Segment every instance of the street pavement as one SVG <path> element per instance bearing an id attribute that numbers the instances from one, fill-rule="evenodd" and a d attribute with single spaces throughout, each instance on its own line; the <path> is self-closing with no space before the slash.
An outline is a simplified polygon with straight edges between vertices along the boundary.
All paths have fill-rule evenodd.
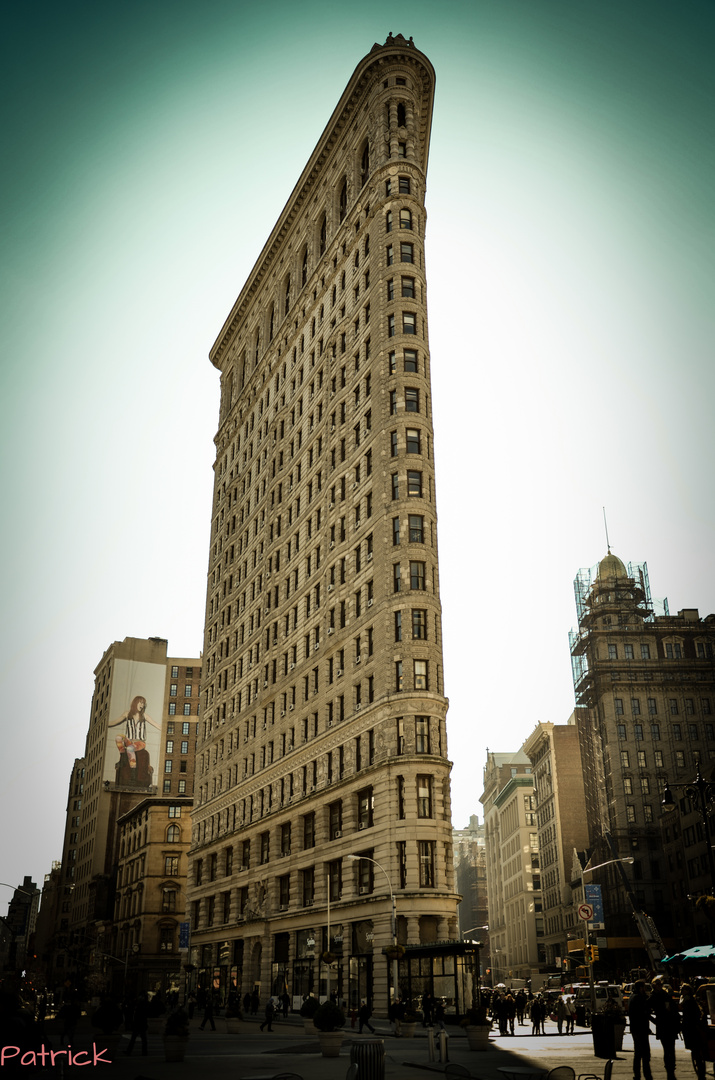
<path id="1" fill-rule="evenodd" d="M 430 1061 L 427 1030 L 419 1027 L 415 1039 L 393 1037 L 387 1022 L 372 1019 L 377 1033 L 360 1035 L 348 1024 L 339 1058 L 322 1058 L 316 1036 L 305 1034 L 301 1018 L 293 1016 L 274 1022 L 273 1032 L 260 1033 L 260 1017 L 245 1019 L 240 1035 L 225 1034 L 225 1021 L 217 1017 L 217 1031 L 199 1029 L 200 1016 L 194 1017 L 183 1063 L 165 1063 L 161 1033 L 149 1033 L 149 1056 L 142 1056 L 139 1041 L 130 1057 L 125 1054 L 129 1036 L 123 1034 L 118 1052 L 101 1055 L 114 1058 L 111 1065 L 97 1064 L 108 1080 L 176 1080 L 182 1076 L 189 1080 L 269 1080 L 277 1074 L 294 1072 L 305 1080 L 343 1080 L 350 1064 L 350 1046 L 364 1039 L 383 1038 L 385 1051 L 385 1080 L 427 1080 L 444 1074 L 446 1062 Z M 531 1036 L 530 1025 L 517 1026 L 514 1037 L 491 1034 L 488 1051 L 471 1052 L 461 1028 L 449 1029 L 448 1061 L 463 1064 L 477 1080 L 505 1080 L 504 1067 L 530 1066 L 545 1073 L 559 1065 L 571 1065 L 578 1076 L 585 1073 L 603 1077 L 605 1061 L 594 1056 L 591 1032 L 577 1028 L 574 1036 L 559 1036 L 554 1024 L 547 1022 L 547 1035 Z M 631 1038 L 627 1033 L 613 1068 L 613 1080 L 632 1080 L 633 1056 Z M 101 1049 L 105 1045 L 84 1016 L 73 1041 L 73 1052 L 84 1047 Z M 694 1076 L 689 1054 L 679 1040 L 676 1051 L 679 1080 L 689 1080 Z M 653 1035 L 651 1040 L 653 1080 L 666 1080 L 661 1047 Z M 54 1020 L 47 1023 L 47 1033 L 54 1049 L 60 1049 Z M 81 1065 L 60 1070 L 56 1063 L 53 1074 L 80 1075 Z M 435 1049 L 438 1042 L 435 1028 Z"/>

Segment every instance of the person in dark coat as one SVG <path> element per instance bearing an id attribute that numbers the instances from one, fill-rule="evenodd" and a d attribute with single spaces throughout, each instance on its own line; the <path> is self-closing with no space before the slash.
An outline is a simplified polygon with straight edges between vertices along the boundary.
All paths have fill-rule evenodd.
<path id="1" fill-rule="evenodd" d="M 375 1034 L 375 1029 L 370 1023 L 371 1012 L 366 1002 L 363 1001 L 358 1012 L 359 1029 L 359 1033 L 362 1033 L 363 1026 L 367 1026 L 372 1033 Z"/>
<path id="2" fill-rule="evenodd" d="M 290 1003 L 290 998 L 287 992 L 284 992 L 281 998 L 282 1011 L 284 1019 L 287 1019 L 289 1013 Z"/>
<path id="3" fill-rule="evenodd" d="M 257 1015 L 259 1007 L 260 1001 L 258 993 L 255 989 L 251 996 L 251 1015 Z"/>
<path id="4" fill-rule="evenodd" d="M 650 1031 L 651 1004 L 647 996 L 645 980 L 638 980 L 634 984 L 629 1003 L 628 1011 L 630 1030 L 633 1040 L 634 1053 L 633 1068 L 634 1080 L 640 1080 L 642 1068 L 644 1080 L 652 1080 L 650 1061 L 651 1056 L 649 1039 Z"/>
<path id="5" fill-rule="evenodd" d="M 214 1009 L 213 996 L 209 993 L 207 993 L 205 1001 L 204 1012 L 201 1024 L 199 1026 L 200 1030 L 204 1030 L 207 1022 L 210 1022 L 212 1031 L 216 1030 L 214 1019 Z"/>
<path id="6" fill-rule="evenodd" d="M 681 1030 L 686 1049 L 690 1050 L 693 1067 L 699 1080 L 705 1080 L 706 1074 L 706 1061 L 708 1030 L 707 1017 L 694 995 L 692 986 L 685 982 L 681 987 L 681 997 L 680 1001 L 681 1015 Z"/>
<path id="7" fill-rule="evenodd" d="M 272 1032 L 272 1023 L 274 1016 L 275 1010 L 272 997 L 270 997 L 265 1007 L 265 1017 L 264 1021 L 260 1026 L 260 1030 L 262 1031 L 267 1027 L 268 1032 Z"/>
<path id="8" fill-rule="evenodd" d="M 149 1008 L 146 994 L 141 994 L 137 999 L 132 1013 L 131 1026 L 131 1034 L 129 1043 L 127 1049 L 123 1052 L 128 1056 L 130 1056 L 137 1038 L 140 1037 L 142 1048 L 142 1055 L 147 1057 L 148 1051 L 147 1031 L 148 1027 Z"/>
<path id="9" fill-rule="evenodd" d="M 530 1015 L 532 1023 L 532 1035 L 539 1035 L 541 1027 L 542 1020 L 544 1013 L 544 1006 L 540 998 L 535 998 L 531 1003 Z"/>
<path id="10" fill-rule="evenodd" d="M 650 1000 L 650 1004 L 655 1018 L 656 1032 L 656 1038 L 660 1041 L 663 1048 L 663 1060 L 666 1071 L 667 1080 L 675 1080 L 676 1061 L 675 1056 L 675 1043 L 680 1031 L 680 1016 L 677 1003 L 673 998 L 670 991 L 666 989 L 661 979 L 655 979 L 654 984 L 654 989 Z"/>

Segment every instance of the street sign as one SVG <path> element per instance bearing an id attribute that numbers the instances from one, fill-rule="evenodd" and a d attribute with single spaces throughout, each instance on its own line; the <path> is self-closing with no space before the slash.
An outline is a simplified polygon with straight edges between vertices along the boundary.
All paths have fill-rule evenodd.
<path id="1" fill-rule="evenodd" d="M 578 906 L 578 917 L 582 920 L 588 922 L 593 916 L 593 908 L 591 904 L 583 903 Z"/>
<path id="2" fill-rule="evenodd" d="M 584 886 L 585 902 L 593 906 L 593 915 L 590 921 L 591 925 L 590 929 L 605 929 L 603 902 L 601 890 L 601 886 L 597 884 L 589 883 Z"/>

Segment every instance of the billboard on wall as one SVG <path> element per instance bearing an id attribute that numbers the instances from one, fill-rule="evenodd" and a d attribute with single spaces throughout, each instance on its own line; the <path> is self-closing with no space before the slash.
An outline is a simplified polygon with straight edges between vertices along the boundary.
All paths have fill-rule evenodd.
<path id="1" fill-rule="evenodd" d="M 108 734 L 103 779 L 113 784 L 147 790 L 156 789 L 161 753 L 161 736 L 166 670 L 165 665 L 127 660 L 115 660 L 113 667 L 112 690 L 109 706 Z"/>

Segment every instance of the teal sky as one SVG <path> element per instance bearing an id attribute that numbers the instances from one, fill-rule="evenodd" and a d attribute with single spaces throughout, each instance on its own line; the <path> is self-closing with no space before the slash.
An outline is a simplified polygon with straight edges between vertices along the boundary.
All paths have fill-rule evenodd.
<path id="1" fill-rule="evenodd" d="M 712 419 L 713 407 L 715 138 L 715 9 L 711 3 L 640 0 L 480 0 L 383 4 L 179 2 L 30 2 L 5 7 L 2 112 L 2 434 L 3 694 L 14 705 L 5 720 L 6 800 L 42 790 L 4 854 L 2 880 L 41 879 L 60 852 L 69 768 L 83 750 L 95 665 L 110 642 L 128 636 L 165 635 L 172 655 L 199 653 L 202 637 L 217 379 L 206 354 L 358 61 L 391 31 L 411 35 L 438 72 L 428 186 L 428 274 L 447 685 L 455 825 L 480 812 L 474 780 L 487 750 L 517 749 L 539 720 L 566 721 L 573 705 L 566 633 L 575 620 L 571 579 L 606 553 L 601 508 L 607 506 L 612 547 L 625 561 L 648 560 L 654 592 L 679 607 L 715 612 Z"/>

